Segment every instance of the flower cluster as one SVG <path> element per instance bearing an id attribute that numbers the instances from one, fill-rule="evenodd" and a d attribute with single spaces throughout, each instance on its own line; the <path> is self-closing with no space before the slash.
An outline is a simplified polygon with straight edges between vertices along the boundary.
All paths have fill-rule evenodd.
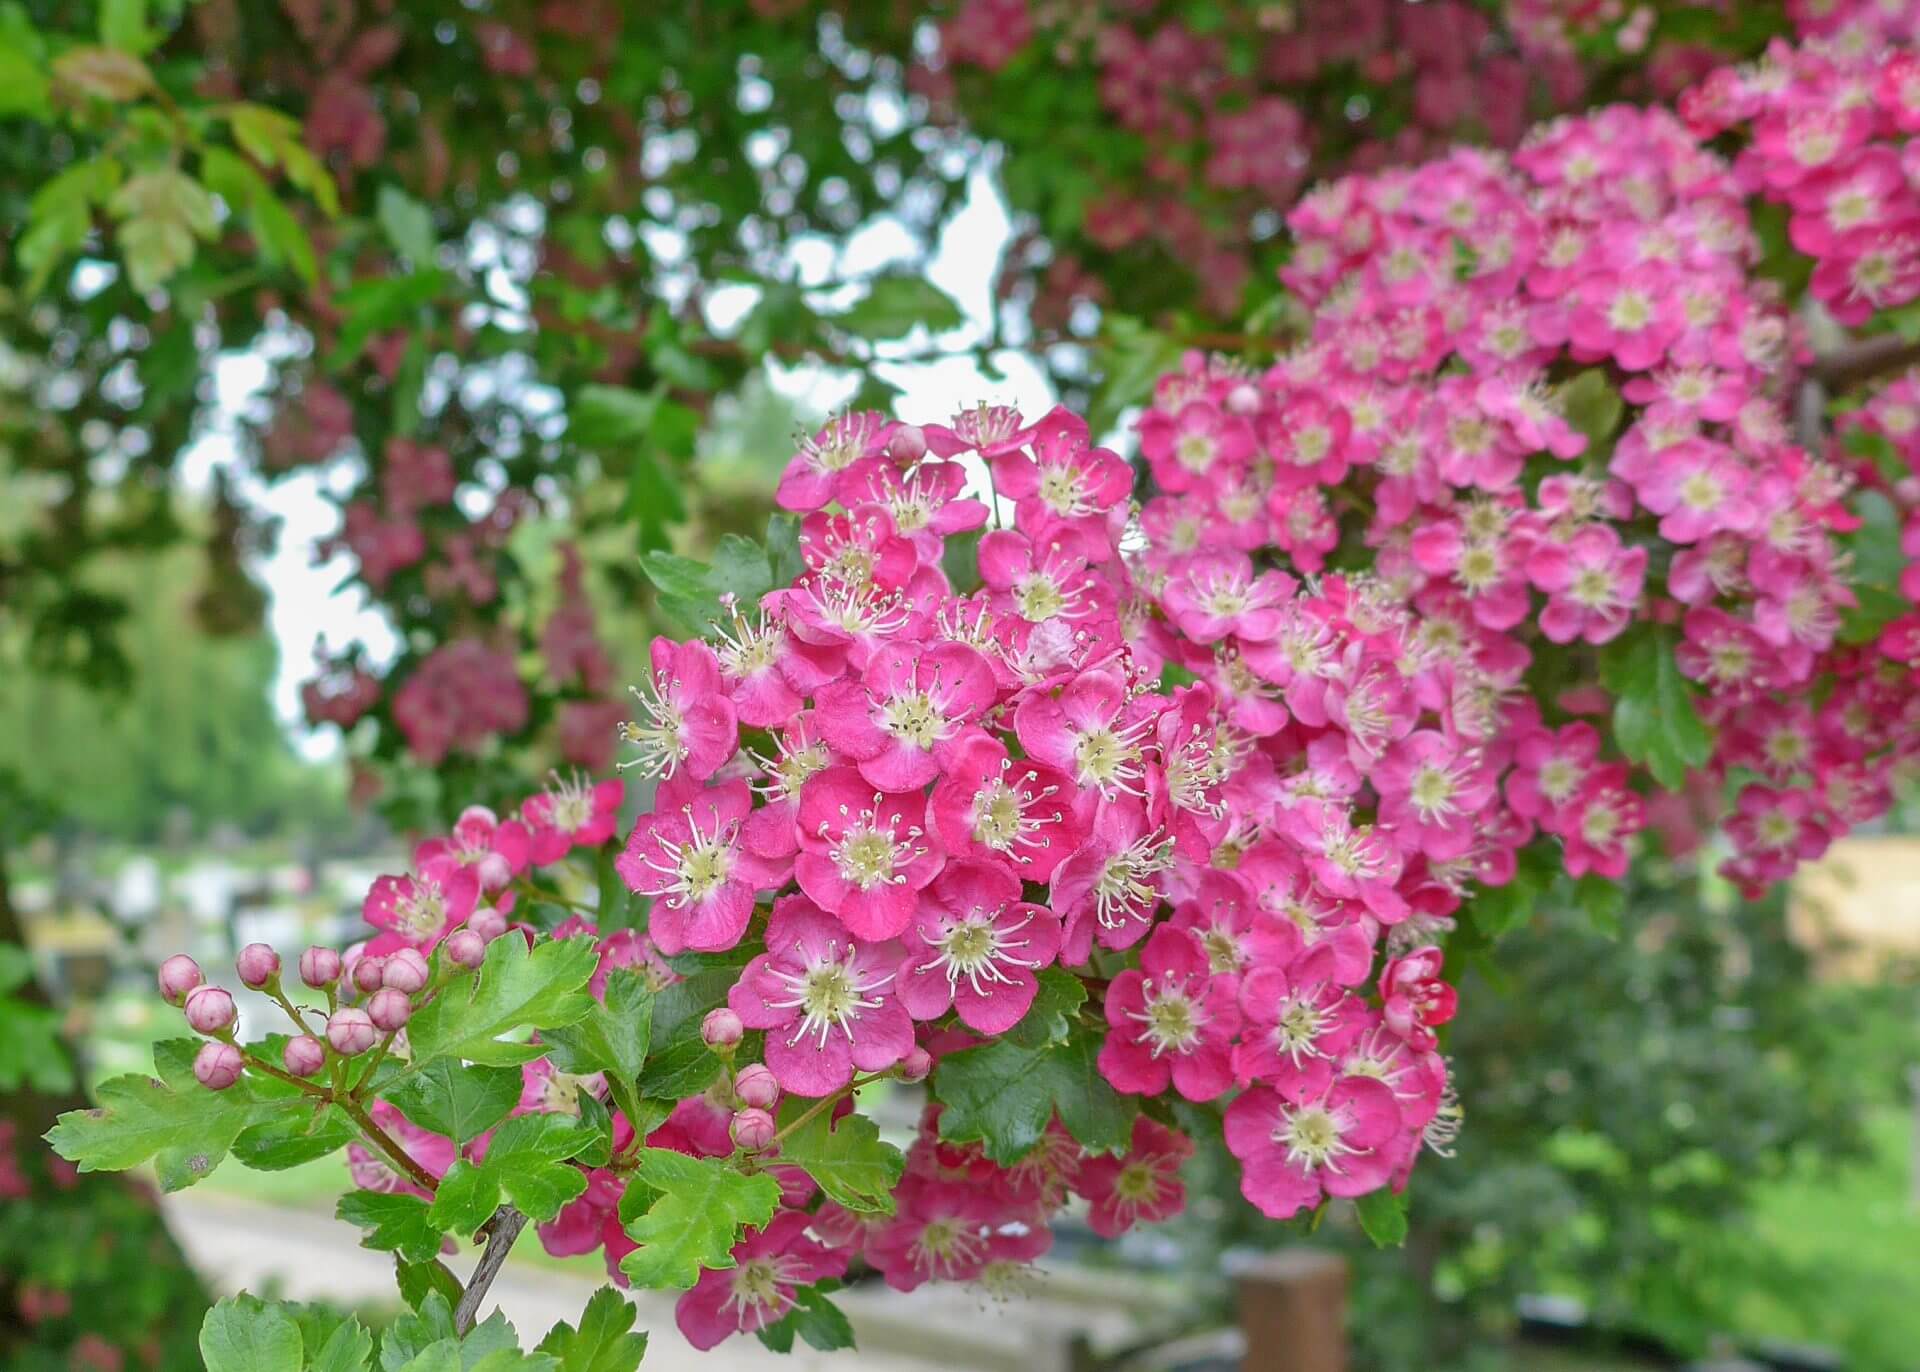
<path id="1" fill-rule="evenodd" d="M 1737 175 L 1667 114 L 1617 107 L 1538 128 L 1509 159 L 1464 150 L 1415 170 L 1348 179 L 1308 196 L 1289 218 L 1297 243 L 1285 277 L 1313 312 L 1312 334 L 1262 376 L 1197 359 L 1162 383 L 1139 431 L 1160 494 L 1145 509 L 1145 578 L 1183 640 L 1169 657 L 1214 687 L 1241 729 L 1307 754 L 1311 809 L 1365 797 L 1386 850 L 1377 859 L 1416 909 L 1443 916 L 1457 903 L 1464 875 L 1511 870 L 1514 852 L 1539 832 L 1558 841 L 1569 873 L 1618 877 L 1647 814 L 1627 760 L 1669 780 L 1697 768 L 1713 780 L 1747 774 L 1725 827 L 1736 848 L 1724 870 L 1751 889 L 1783 877 L 1839 831 L 1885 809 L 1889 770 L 1914 747 L 1914 708 L 1898 677 L 1838 640 L 1854 595 L 1839 537 L 1856 526 L 1841 468 L 1795 444 L 1786 415 L 1798 344 L 1769 286 L 1750 277 L 1752 237 Z"/>

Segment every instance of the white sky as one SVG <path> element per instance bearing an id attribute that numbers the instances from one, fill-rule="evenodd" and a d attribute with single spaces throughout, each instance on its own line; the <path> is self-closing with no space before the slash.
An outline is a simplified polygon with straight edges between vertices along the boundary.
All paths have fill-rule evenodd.
<path id="1" fill-rule="evenodd" d="M 282 656 L 274 696 L 275 708 L 301 749 L 310 756 L 330 755 L 339 745 L 335 729 L 309 730 L 299 708 L 298 685 L 311 674 L 315 640 L 323 636 L 335 650 L 358 639 L 379 659 L 392 653 L 397 643 L 391 629 L 358 586 L 340 587 L 351 569 L 344 555 L 315 566 L 313 547 L 338 529 L 338 510 L 322 493 L 350 489 L 357 476 L 355 462 L 334 462 L 323 471 L 303 470 L 265 486 L 248 478 L 242 487 L 251 504 L 282 520 L 276 551 L 255 568 L 270 596 L 268 619 Z M 967 325 L 936 340 L 945 347 L 963 347 L 990 336 L 998 260 L 1011 232 L 1006 207 L 984 170 L 970 178 L 965 205 L 946 225 L 926 275 L 960 302 Z M 1007 379 L 992 383 L 969 356 L 882 367 L 881 374 L 904 389 L 899 417 L 917 422 L 937 422 L 978 401 L 1011 404 L 1032 418 L 1052 404 L 1054 394 L 1041 369 L 1019 350 L 1007 349 L 994 357 Z M 214 375 L 220 403 L 215 423 L 184 457 L 184 480 L 203 489 L 213 468 L 235 462 L 234 418 L 267 379 L 267 365 L 260 357 L 242 354 L 222 357 Z M 792 253 L 805 281 L 870 272 L 914 252 L 913 238 L 899 222 L 884 219 L 858 232 L 838 259 L 825 241 L 800 244 Z M 816 366 L 775 369 L 775 388 L 824 413 L 845 402 L 857 384 L 853 377 Z M 751 291 L 731 302 L 720 292 L 711 311 L 721 328 L 751 304 Z M 893 355 L 925 350 L 930 342 L 924 333 L 881 349 Z"/>

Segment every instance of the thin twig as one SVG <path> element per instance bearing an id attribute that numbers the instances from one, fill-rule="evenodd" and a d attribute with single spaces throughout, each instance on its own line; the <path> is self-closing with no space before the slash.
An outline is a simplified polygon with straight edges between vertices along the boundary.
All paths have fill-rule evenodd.
<path id="1" fill-rule="evenodd" d="M 379 1126 L 359 1103 L 348 1097 L 336 1102 L 377 1147 L 416 1184 L 432 1194 L 437 1192 L 438 1179 L 428 1172 Z"/>
<path id="2" fill-rule="evenodd" d="M 1913 364 L 1920 361 L 1920 341 L 1909 341 L 1896 334 L 1884 334 L 1851 341 L 1818 355 L 1809 369 L 1809 374 L 1823 385 L 1829 393 L 1841 393 L 1860 383 Z"/>
<path id="3" fill-rule="evenodd" d="M 484 1228 L 489 1234 L 486 1250 L 468 1281 L 454 1312 L 454 1327 L 457 1335 L 464 1337 L 474 1325 L 480 1305 L 508 1255 L 510 1249 L 527 1222 L 527 1216 L 511 1206 L 502 1206 Z"/>

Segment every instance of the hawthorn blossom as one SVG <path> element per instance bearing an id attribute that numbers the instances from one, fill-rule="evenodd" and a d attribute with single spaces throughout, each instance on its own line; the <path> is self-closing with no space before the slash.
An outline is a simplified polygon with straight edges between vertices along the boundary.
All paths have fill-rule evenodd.
<path id="1" fill-rule="evenodd" d="M 1118 1092 L 1157 1095 L 1171 1083 L 1182 1096 L 1195 1101 L 1211 1100 L 1232 1086 L 1231 1041 L 1241 1025 L 1232 982 L 1213 979 L 1205 951 L 1190 933 L 1162 926 L 1147 939 L 1139 968 L 1122 972 L 1108 988 L 1104 1008 L 1111 1031 L 1099 1050 L 1100 1071 Z"/>
<path id="2" fill-rule="evenodd" d="M 614 867 L 630 889 L 654 898 L 646 930 L 659 951 L 670 956 L 689 949 L 708 953 L 735 947 L 748 927 L 758 892 L 776 890 L 786 879 L 790 868 L 782 861 L 761 856 L 743 843 L 742 829 L 752 805 L 747 782 L 736 780 L 705 788 L 683 776 L 659 787 L 652 812 L 640 817 Z"/>
<path id="3" fill-rule="evenodd" d="M 937 874 L 945 860 L 935 837 L 924 828 L 925 802 L 919 791 L 895 795 L 875 790 L 852 767 L 834 766 L 811 777 L 802 788 L 798 811 L 800 851 L 795 861 L 798 884 L 823 909 L 838 916 L 848 931 L 865 940 L 892 939 L 908 929 L 918 902 L 918 894 Z"/>
<path id="4" fill-rule="evenodd" d="M 923 895 L 913 933 L 908 936 L 909 953 L 896 978 L 896 996 L 916 1020 L 936 1019 L 952 1008 L 968 1027 L 986 1036 L 1006 1032 L 1027 1013 L 1038 989 L 1035 972 L 1051 964 L 1060 944 L 1060 918 L 1048 908 L 1021 900 L 1021 881 L 1004 865 L 975 861 L 950 862 Z"/>

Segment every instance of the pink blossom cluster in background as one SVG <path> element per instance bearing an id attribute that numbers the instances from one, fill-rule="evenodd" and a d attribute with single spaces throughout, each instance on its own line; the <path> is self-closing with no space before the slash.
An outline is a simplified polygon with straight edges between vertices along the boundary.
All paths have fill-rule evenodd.
<path id="1" fill-rule="evenodd" d="M 1163 381 L 1140 435 L 1161 495 L 1145 509 L 1151 583 L 1187 640 L 1172 657 L 1213 686 L 1240 727 L 1334 759 L 1339 768 L 1316 781 L 1344 802 L 1367 782 L 1399 832 L 1418 834 L 1428 913 L 1448 913 L 1463 874 L 1504 869 L 1536 830 L 1560 840 L 1569 872 L 1620 876 L 1645 812 L 1626 767 L 1595 729 L 1612 702 L 1588 670 L 1545 676 L 1569 649 L 1610 644 L 1638 623 L 1672 636 L 1712 740 L 1705 776 L 1750 775 L 1726 822 L 1736 850 L 1722 870 L 1751 889 L 1782 878 L 1843 830 L 1885 811 L 1890 770 L 1912 753 L 1920 719 L 1897 664 L 1837 638 L 1855 598 L 1837 537 L 1855 528 L 1844 470 L 1792 441 L 1786 405 L 1796 378 L 1794 334 L 1769 285 L 1755 278 L 1742 178 L 1667 114 L 1617 107 L 1538 128 L 1509 159 L 1466 150 L 1416 169 L 1349 178 L 1308 196 L 1288 219 L 1297 244 L 1285 277 L 1315 318 L 1310 337 L 1261 376 L 1197 360 Z M 1312 582 L 1254 568 L 1272 557 Z M 1332 724 L 1345 748 L 1316 737 Z"/>

